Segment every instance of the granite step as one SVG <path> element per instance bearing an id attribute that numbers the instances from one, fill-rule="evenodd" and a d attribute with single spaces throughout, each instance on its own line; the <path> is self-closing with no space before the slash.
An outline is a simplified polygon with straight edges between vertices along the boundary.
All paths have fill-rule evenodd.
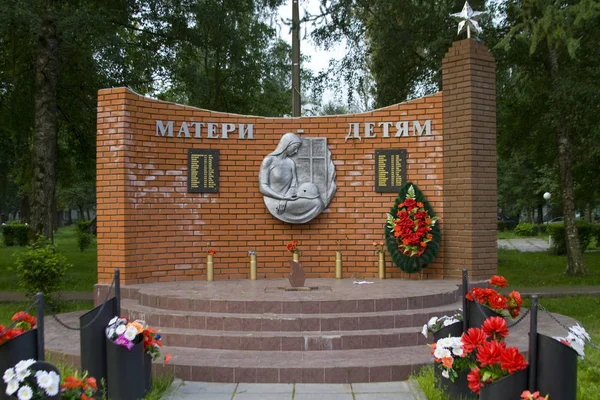
<path id="1" fill-rule="evenodd" d="M 309 314 L 241 314 L 189 311 L 185 312 L 161 310 L 137 304 L 134 300 L 124 299 L 121 304 L 123 315 L 131 319 L 143 319 L 151 326 L 159 328 L 203 329 L 221 331 L 242 331 L 246 332 L 269 331 L 303 332 L 310 331 L 348 331 L 378 329 L 387 329 L 411 327 L 421 327 L 433 316 L 439 316 L 451 313 L 459 308 L 463 304 L 458 302 L 437 307 L 396 311 L 385 311 L 365 313 Z"/>
<path id="2" fill-rule="evenodd" d="M 138 304 L 158 309 L 181 311 L 191 311 L 240 314 L 240 313 L 313 314 L 348 313 L 361 313 L 381 311 L 411 310 L 441 306 L 458 300 L 458 290 L 448 292 L 409 297 L 391 297 L 341 300 L 326 300 L 303 298 L 296 293 L 294 298 L 287 301 L 283 300 L 254 300 L 194 299 L 183 297 L 179 294 L 173 295 L 138 293 Z"/>
<path id="3" fill-rule="evenodd" d="M 432 362 L 428 346 L 422 346 L 382 349 L 326 351 L 316 352 L 290 351 L 253 351 L 198 349 L 179 347 L 165 347 L 164 351 L 170 353 L 174 372 L 177 377 L 184 380 L 212 382 L 283 383 L 347 383 L 400 381 L 408 379 L 411 373 Z M 169 369 L 169 365 L 162 367 Z"/>
<path id="4" fill-rule="evenodd" d="M 308 278 L 305 286 L 319 289 L 308 291 L 285 291 L 284 288 L 289 288 L 289 281 L 282 279 L 236 280 L 208 282 L 204 281 L 187 281 L 161 282 L 121 286 L 121 298 L 135 300 L 142 305 L 164 310 L 209 312 L 238 314 L 243 313 L 312 314 L 353 313 L 430 308 L 456 302 L 460 297 L 458 281 L 383 280 L 373 279 L 364 280 L 356 279 L 314 279 Z M 95 285 L 94 296 L 98 303 L 104 299 L 110 285 L 105 284 Z"/>
<path id="5" fill-rule="evenodd" d="M 372 349 L 423 345 L 430 342 L 420 333 L 421 329 L 416 327 L 402 328 L 351 331 L 309 332 L 254 332 L 220 331 L 195 329 L 165 328 L 160 329 L 163 339 L 163 344 L 169 346 L 210 349 L 278 351 L 320 351 Z"/>

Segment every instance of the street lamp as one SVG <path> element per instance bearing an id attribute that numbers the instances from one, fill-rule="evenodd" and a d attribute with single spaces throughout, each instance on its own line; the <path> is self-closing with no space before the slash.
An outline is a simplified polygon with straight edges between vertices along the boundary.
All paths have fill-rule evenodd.
<path id="1" fill-rule="evenodd" d="M 547 192 L 546 191 L 543 195 L 543 197 L 546 201 L 547 219 L 547 223 L 551 222 L 550 221 L 550 214 L 549 201 L 551 197 L 551 193 Z"/>

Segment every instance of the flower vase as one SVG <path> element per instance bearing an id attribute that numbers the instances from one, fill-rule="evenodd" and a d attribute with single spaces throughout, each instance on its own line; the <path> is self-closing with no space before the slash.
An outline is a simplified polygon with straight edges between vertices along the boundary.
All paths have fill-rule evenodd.
<path id="1" fill-rule="evenodd" d="M 527 389 L 528 377 L 528 368 L 504 377 L 496 381 L 483 386 L 480 391 L 479 400 L 496 400 L 519 399 L 523 391 Z"/>
<path id="2" fill-rule="evenodd" d="M 486 319 L 493 316 L 496 316 L 504 318 L 502 315 L 485 306 L 480 304 L 473 301 L 468 301 L 468 314 L 467 318 L 468 324 L 468 328 L 481 328 Z"/>
<path id="3" fill-rule="evenodd" d="M 145 391 L 146 395 L 151 390 L 152 386 L 152 357 L 146 353 L 144 351 L 144 357 L 143 355 L 144 363 L 144 375 Z"/>
<path id="4" fill-rule="evenodd" d="M 106 339 L 107 361 L 107 376 L 108 398 L 112 400 L 133 400 L 142 399 L 145 395 L 146 382 L 145 377 L 144 353 L 143 341 L 140 334 L 134 341 L 134 347 L 130 350 L 120 345 L 116 344 L 111 339 Z"/>
<path id="5" fill-rule="evenodd" d="M 256 280 L 257 278 L 257 267 L 256 254 L 250 254 L 250 280 Z"/>
<path id="6" fill-rule="evenodd" d="M 338 279 L 342 279 L 342 262 L 341 253 L 340 251 L 336 251 L 335 268 L 335 278 Z"/>
<path id="7" fill-rule="evenodd" d="M 440 339 L 449 337 L 458 337 L 462 336 L 463 330 L 463 326 L 462 321 L 459 321 L 450 325 L 442 327 L 441 329 L 433 333 L 434 340 L 437 342 Z"/>
<path id="8" fill-rule="evenodd" d="M 214 279 L 214 272 L 213 255 L 211 254 L 210 253 L 207 257 L 207 280 L 208 282 L 212 282 Z"/>
<path id="9" fill-rule="evenodd" d="M 33 329 L 17 336 L 1 345 L 0 346 L 0 374 L 4 374 L 4 371 L 15 366 L 20 360 L 37 359 L 37 329 Z M 7 400 L 12 398 L 6 394 L 6 384 L 3 379 L 0 378 L 0 400 Z"/>
<path id="10" fill-rule="evenodd" d="M 295 262 L 299 262 L 299 254 L 297 253 L 293 253 L 292 256 L 293 261 Z"/>
<path id="11" fill-rule="evenodd" d="M 441 374 L 442 370 L 435 365 L 434 367 L 435 375 L 437 379 L 438 387 L 447 395 L 450 400 L 477 400 L 479 397 L 469 389 L 467 377 L 470 371 L 469 368 L 458 373 L 458 377 L 453 382 L 448 378 L 443 377 Z"/>
<path id="12" fill-rule="evenodd" d="M 551 400 L 562 400 L 575 399 L 577 396 L 577 360 L 578 354 L 573 348 L 545 335 L 538 334 L 537 343 L 537 390 L 545 394 L 550 394 Z"/>
<path id="13" fill-rule="evenodd" d="M 383 252 L 379 252 L 378 255 L 378 273 L 379 279 L 384 279 L 386 278 L 385 265 L 385 253 Z"/>

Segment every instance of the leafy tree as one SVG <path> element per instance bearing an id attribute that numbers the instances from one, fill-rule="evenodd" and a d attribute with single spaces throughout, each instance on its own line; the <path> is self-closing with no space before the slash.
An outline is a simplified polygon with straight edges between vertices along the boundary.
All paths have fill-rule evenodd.
<path id="1" fill-rule="evenodd" d="M 349 111 L 347 107 L 343 105 L 334 103 L 335 102 L 330 101 L 322 107 L 321 114 L 324 115 L 340 115 L 347 114 Z"/>
<path id="2" fill-rule="evenodd" d="M 380 107 L 404 101 L 408 99 L 438 91 L 441 87 L 441 60 L 456 37 L 456 23 L 449 15 L 462 9 L 464 0 L 421 1 L 417 0 L 394 2 L 383 0 L 321 0 L 321 14 L 306 17 L 316 25 L 313 35 L 318 44 L 328 47 L 345 39 L 347 52 L 343 60 L 332 65 L 328 74 L 335 78 L 329 82 L 333 88 L 337 85 L 337 78 L 342 76 L 350 88 L 349 104 L 355 91 L 363 97 L 371 74 L 374 80 L 369 91 L 375 96 L 375 107 Z M 470 1 L 472 8 L 482 9 L 485 4 L 483 0 Z"/>
<path id="3" fill-rule="evenodd" d="M 587 270 L 583 262 L 575 220 L 574 179 L 573 172 L 573 153 L 576 149 L 575 131 L 586 137 L 590 137 L 579 129 L 589 127 L 590 120 L 586 116 L 588 111 L 597 114 L 598 101 L 597 96 L 598 91 L 597 74 L 591 66 L 598 63 L 597 40 L 600 5 L 592 0 L 559 1 L 555 0 L 512 0 L 505 3 L 507 35 L 500 44 L 511 56 L 519 70 L 515 77 L 516 83 L 531 89 L 530 81 L 541 83 L 537 87 L 546 100 L 534 103 L 535 113 L 528 116 L 537 122 L 537 126 L 546 128 L 546 132 L 554 132 L 549 138 L 556 143 L 560 176 L 560 188 L 566 232 L 568 261 L 567 274 L 585 274 Z M 538 63 L 534 66 L 522 57 L 524 47 Z"/>
<path id="4" fill-rule="evenodd" d="M 20 0 L 7 0 L 0 3 L 0 115 L 5 124 L 1 127 L 3 142 L 7 142 L 0 165 L 0 170 L 13 197 L 22 197 L 21 205 L 31 200 L 31 226 L 38 233 L 51 238 L 56 206 L 56 187 L 63 181 L 67 186 L 73 183 L 73 170 L 79 171 L 78 177 L 93 185 L 95 170 L 95 141 L 96 97 L 98 88 L 130 84 L 138 89 L 153 82 L 148 77 L 150 55 L 144 58 L 139 54 L 154 55 L 158 51 L 148 45 L 131 45 L 137 31 L 124 27 L 142 5 L 135 1 L 110 0 L 101 2 L 79 0 L 71 2 L 50 1 L 33 3 Z M 23 217 L 29 207 L 21 207 Z"/>

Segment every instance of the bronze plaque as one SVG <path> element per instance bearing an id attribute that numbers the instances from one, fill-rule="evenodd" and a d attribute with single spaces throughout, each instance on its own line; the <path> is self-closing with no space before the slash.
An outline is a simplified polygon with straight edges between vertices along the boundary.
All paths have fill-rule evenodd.
<path id="1" fill-rule="evenodd" d="M 406 181 L 406 149 L 388 149 L 384 150 L 375 150 L 375 191 L 380 193 L 389 192 L 398 193 L 400 189 Z"/>
<path id="2" fill-rule="evenodd" d="M 197 149 L 188 149 L 188 193 L 217 193 L 219 180 L 219 150 Z"/>

